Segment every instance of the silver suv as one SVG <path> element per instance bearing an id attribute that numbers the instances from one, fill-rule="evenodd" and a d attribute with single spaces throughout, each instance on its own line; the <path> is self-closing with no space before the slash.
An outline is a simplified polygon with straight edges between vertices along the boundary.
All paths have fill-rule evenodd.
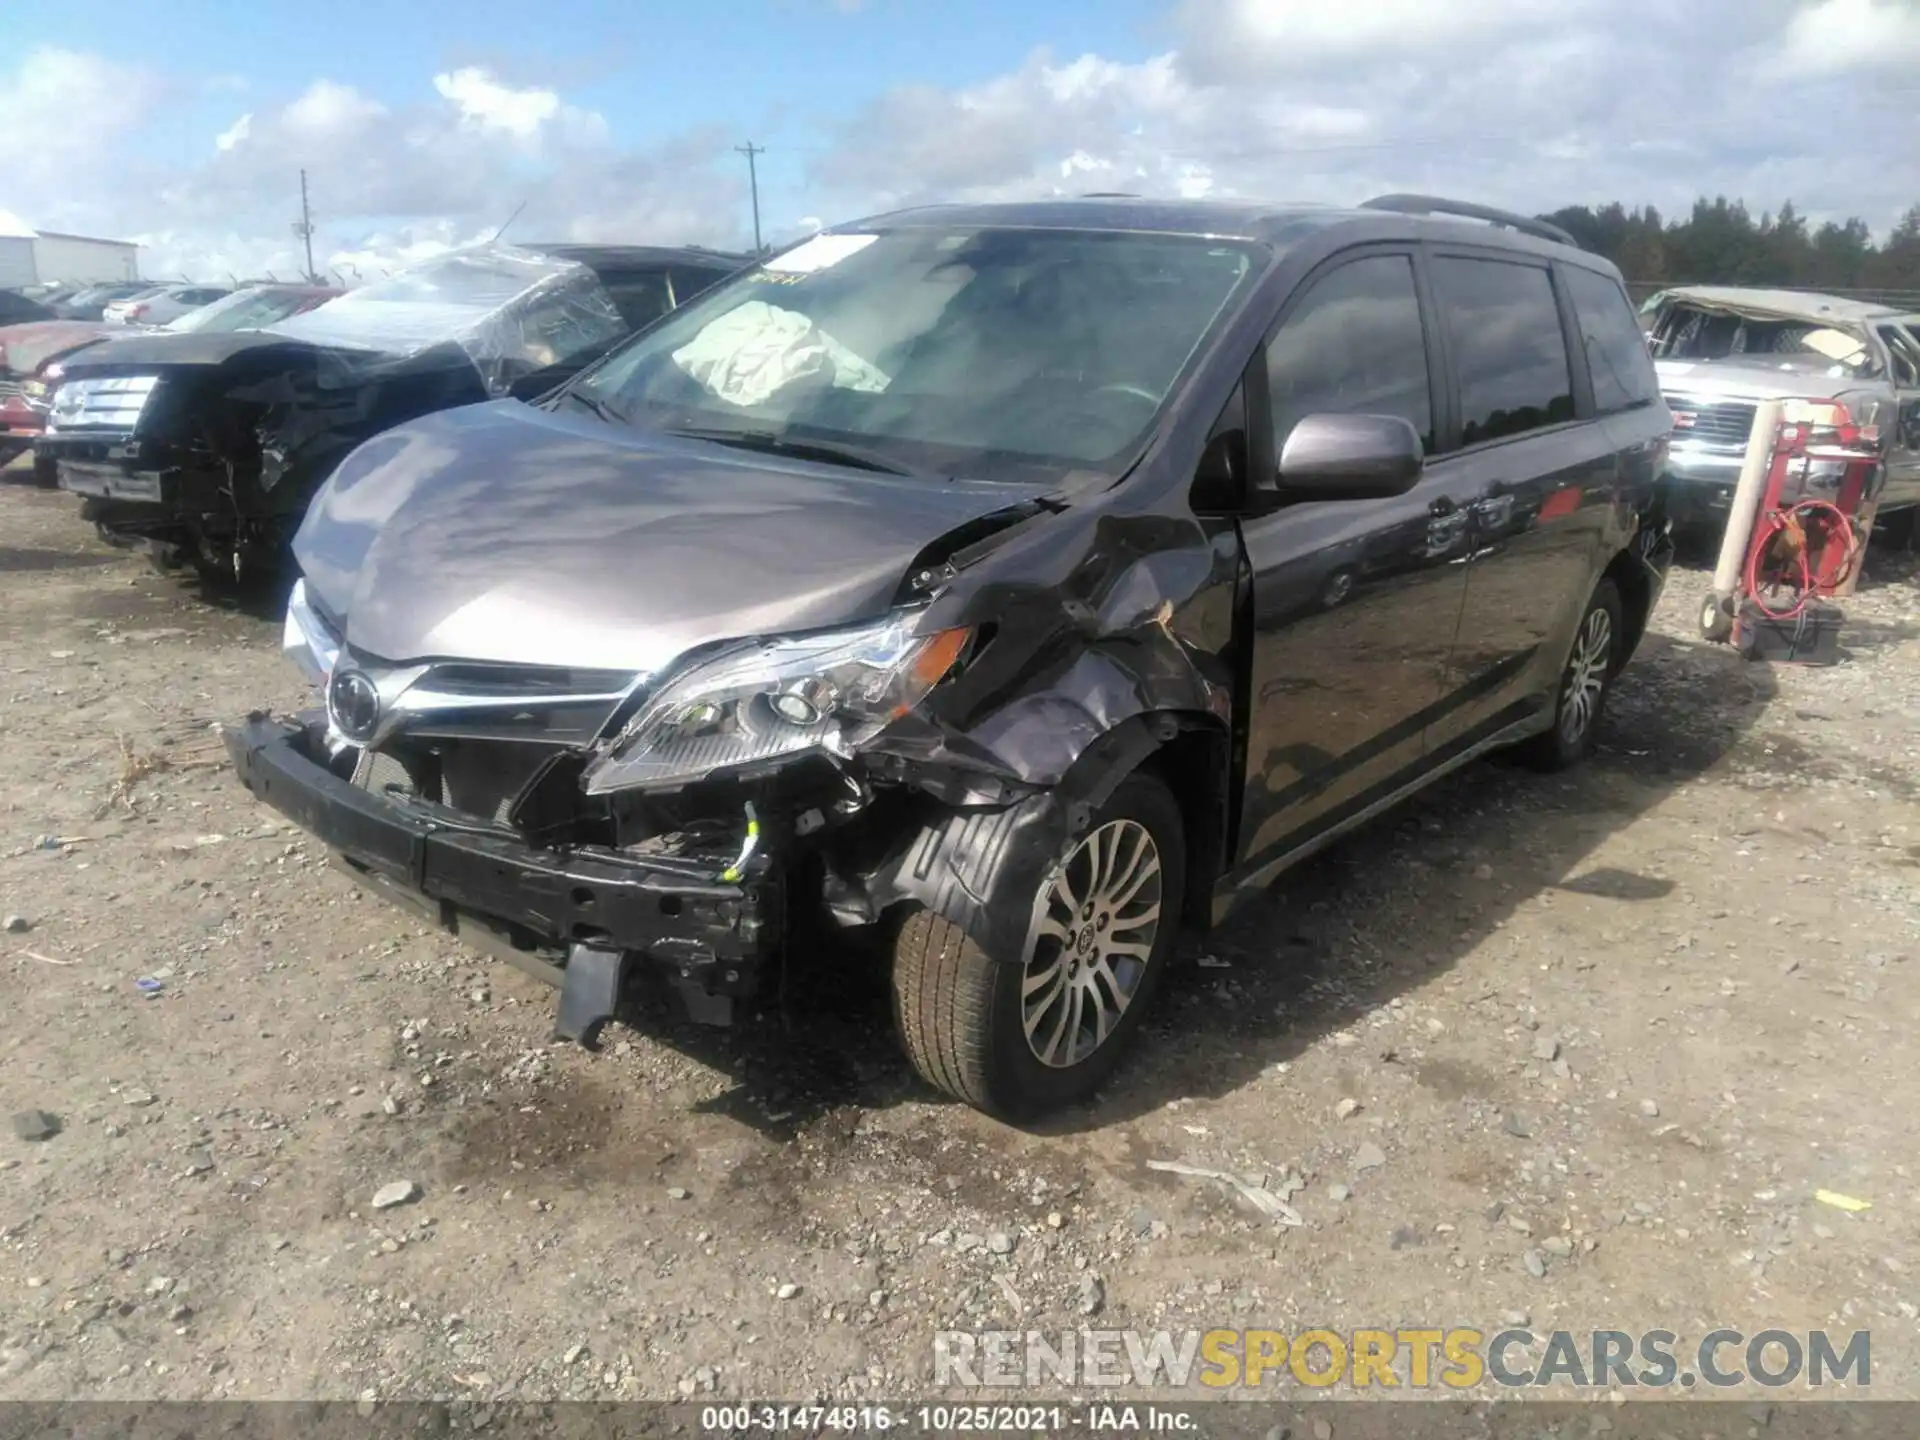
<path id="1" fill-rule="evenodd" d="M 1721 528 L 1744 459 L 1756 406 L 1763 399 L 1799 400 L 1825 406 L 1834 430 L 1883 449 L 1886 473 L 1877 511 L 1881 520 L 1920 504 L 1920 317 L 1882 305 L 1816 293 L 1737 287 L 1689 287 L 1661 291 L 1641 306 L 1664 395 L 1675 421 L 1668 462 L 1667 505 L 1675 529 Z M 1805 481 L 1811 494 L 1839 482 L 1840 465 L 1811 472 Z"/>

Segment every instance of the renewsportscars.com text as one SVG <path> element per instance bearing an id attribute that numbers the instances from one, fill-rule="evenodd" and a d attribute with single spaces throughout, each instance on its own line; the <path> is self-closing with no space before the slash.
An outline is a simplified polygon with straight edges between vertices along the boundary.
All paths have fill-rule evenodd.
<path id="1" fill-rule="evenodd" d="M 1751 1383 L 1772 1388 L 1871 1384 L 1870 1333 L 1858 1330 L 1836 1338 L 1824 1332 L 1714 1330 L 1688 1344 L 1673 1331 L 1554 1331 L 1401 1328 L 1283 1332 L 1262 1329 L 1155 1332 L 1109 1330 L 937 1332 L 932 1343 L 936 1386 L 1030 1388 L 1091 1386 L 1231 1389 L 1286 1385 L 1382 1390 L 1400 1388 L 1470 1389 L 1488 1382 L 1509 1387 L 1729 1388 Z"/>

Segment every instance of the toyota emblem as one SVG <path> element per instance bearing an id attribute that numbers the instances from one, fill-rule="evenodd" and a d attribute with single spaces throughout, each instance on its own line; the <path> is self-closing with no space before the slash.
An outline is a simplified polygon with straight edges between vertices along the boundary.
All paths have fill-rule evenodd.
<path id="1" fill-rule="evenodd" d="M 373 737 L 380 718 L 380 696 L 374 684 L 364 673 L 354 670 L 339 671 L 331 678 L 327 693 L 328 715 L 334 727 L 349 740 L 364 745 Z"/>

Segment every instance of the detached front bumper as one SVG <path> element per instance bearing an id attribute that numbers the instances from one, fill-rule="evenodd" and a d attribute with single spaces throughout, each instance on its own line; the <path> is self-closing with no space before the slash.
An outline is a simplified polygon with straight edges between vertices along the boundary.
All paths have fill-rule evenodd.
<path id="1" fill-rule="evenodd" d="M 130 502 L 154 508 L 142 514 L 156 520 L 172 510 L 186 510 L 182 472 L 169 466 L 126 435 L 94 435 L 41 434 L 34 443 L 38 461 L 56 469 L 60 489 L 95 501 Z M 215 485 L 202 486 L 207 495 L 215 493 Z"/>
<path id="2" fill-rule="evenodd" d="M 471 939 L 563 989 L 561 1032 L 587 1040 L 593 1022 L 609 1017 L 627 962 L 641 958 L 660 968 L 695 1018 L 726 1023 L 734 1001 L 752 995 L 779 945 L 780 877 L 765 856 L 754 857 L 737 883 L 720 882 L 702 861 L 677 856 L 637 855 L 602 848 L 536 849 L 510 829 L 420 802 L 386 798 L 340 777 L 324 763 L 324 722 L 317 718 L 290 725 L 257 714 L 222 732 L 236 773 L 250 792 L 334 850 L 352 873 L 388 898 L 410 905 L 449 932 Z"/>

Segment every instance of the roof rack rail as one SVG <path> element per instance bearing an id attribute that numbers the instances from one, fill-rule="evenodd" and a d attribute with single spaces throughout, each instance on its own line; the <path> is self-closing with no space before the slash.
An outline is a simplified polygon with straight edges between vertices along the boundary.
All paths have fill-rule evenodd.
<path id="1" fill-rule="evenodd" d="M 1360 208 L 1416 215 L 1437 215 L 1476 219 L 1552 242 L 1580 248 L 1577 240 L 1567 231 L 1552 223 L 1494 207 L 1418 194 L 1392 194 L 1365 201 Z"/>
<path id="2" fill-rule="evenodd" d="M 1142 198 L 1137 192 L 1084 192 L 1080 198 Z"/>

